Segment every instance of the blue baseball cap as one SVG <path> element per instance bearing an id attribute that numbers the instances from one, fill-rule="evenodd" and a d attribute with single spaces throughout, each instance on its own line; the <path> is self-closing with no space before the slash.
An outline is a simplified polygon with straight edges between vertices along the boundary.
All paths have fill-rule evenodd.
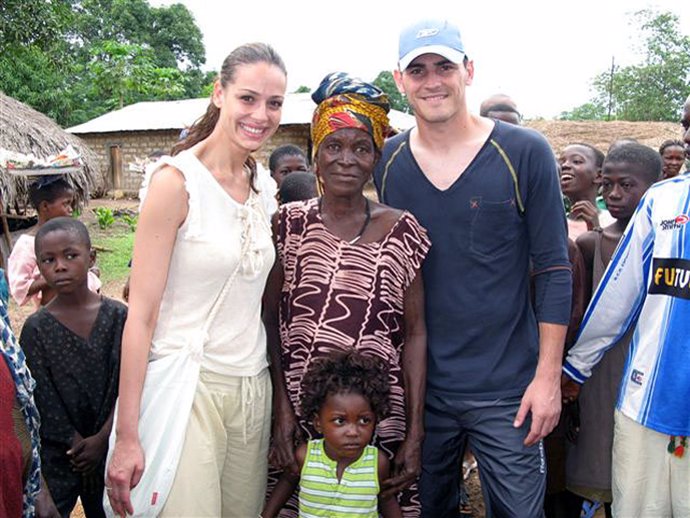
<path id="1" fill-rule="evenodd" d="M 461 63 L 466 56 L 458 27 L 446 20 L 422 20 L 402 30 L 399 39 L 399 68 L 404 71 L 414 59 L 423 54 L 431 53 L 440 55 L 454 63 Z"/>

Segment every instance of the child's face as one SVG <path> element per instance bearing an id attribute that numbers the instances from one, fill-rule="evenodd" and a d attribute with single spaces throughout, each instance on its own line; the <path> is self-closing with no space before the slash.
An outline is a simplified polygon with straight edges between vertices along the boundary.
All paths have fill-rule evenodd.
<path id="1" fill-rule="evenodd" d="M 342 393 L 329 395 L 326 399 L 314 421 L 315 429 L 324 436 L 325 451 L 330 458 L 337 461 L 347 461 L 352 462 L 358 459 L 366 445 L 370 442 L 373 435 L 376 423 L 376 417 L 367 399 L 356 393 Z"/>
<path id="2" fill-rule="evenodd" d="M 59 293 L 70 293 L 87 285 L 87 279 L 89 268 L 93 265 L 94 259 L 93 252 L 72 232 L 61 230 L 56 230 L 43 235 L 39 243 L 37 260 L 39 269 L 49 286 Z"/>
<path id="3" fill-rule="evenodd" d="M 276 166 L 274 171 L 272 171 L 272 175 L 279 188 L 286 176 L 295 171 L 307 171 L 308 167 L 304 157 L 297 155 L 284 155 L 279 159 L 277 161 Z"/>
<path id="4" fill-rule="evenodd" d="M 565 148 L 559 158 L 559 162 L 561 170 L 561 189 L 564 195 L 570 198 L 585 195 L 590 191 L 597 181 L 598 170 L 593 152 L 589 148 L 579 145 L 570 145 Z"/>
<path id="5" fill-rule="evenodd" d="M 625 162 L 605 162 L 603 167 L 602 186 L 602 195 L 606 203 L 608 211 L 615 219 L 629 219 L 633 214 L 640 200 L 650 185 L 645 179 L 646 178 L 639 169 L 638 165 Z"/>
<path id="6" fill-rule="evenodd" d="M 44 222 L 57 217 L 68 217 L 72 215 L 72 211 L 74 199 L 74 193 L 71 191 L 67 191 L 52 201 L 45 201 L 41 203 L 42 217 L 43 215 Z"/>
<path id="7" fill-rule="evenodd" d="M 678 175 L 685 161 L 685 148 L 678 146 L 670 146 L 665 148 L 662 155 L 663 163 L 663 178 L 670 178 Z"/>

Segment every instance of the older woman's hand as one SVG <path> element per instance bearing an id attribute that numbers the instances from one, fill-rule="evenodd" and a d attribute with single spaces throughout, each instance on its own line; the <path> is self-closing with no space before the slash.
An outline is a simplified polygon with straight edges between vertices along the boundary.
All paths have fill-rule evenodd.
<path id="1" fill-rule="evenodd" d="M 392 471 L 392 475 L 389 479 L 382 481 L 381 485 L 383 490 L 381 494 L 382 499 L 396 494 L 413 484 L 418 478 L 421 473 L 421 440 L 408 437 L 401 445 L 393 461 Z"/>
<path id="2" fill-rule="evenodd" d="M 296 445 L 303 440 L 294 411 L 290 408 L 285 408 L 280 410 L 276 410 L 273 428 L 273 439 L 269 456 L 269 462 L 276 467 L 295 473 L 300 472 L 295 457 L 295 449 Z"/>

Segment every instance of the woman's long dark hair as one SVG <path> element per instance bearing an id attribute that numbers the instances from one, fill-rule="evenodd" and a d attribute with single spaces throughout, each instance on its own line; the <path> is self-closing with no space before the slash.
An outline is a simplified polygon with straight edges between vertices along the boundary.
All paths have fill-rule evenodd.
<path id="1" fill-rule="evenodd" d="M 225 59 L 222 65 L 219 79 L 222 87 L 234 81 L 238 66 L 259 63 L 266 63 L 277 66 L 287 76 L 286 68 L 282 59 L 270 45 L 263 43 L 250 43 L 241 46 L 232 51 Z M 205 114 L 189 128 L 187 136 L 173 147 L 170 154 L 174 156 L 182 151 L 190 148 L 210 135 L 218 122 L 220 110 L 211 100 Z M 250 172 L 250 183 L 253 190 L 256 174 L 256 160 L 250 155 L 244 164 Z"/>

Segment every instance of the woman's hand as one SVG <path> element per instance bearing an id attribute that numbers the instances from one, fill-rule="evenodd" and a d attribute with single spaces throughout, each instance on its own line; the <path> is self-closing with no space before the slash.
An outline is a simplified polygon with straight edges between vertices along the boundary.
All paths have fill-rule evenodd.
<path id="1" fill-rule="evenodd" d="M 273 428 L 273 440 L 269 457 L 270 463 L 276 467 L 290 472 L 294 474 L 300 472 L 295 458 L 295 450 L 296 444 L 302 441 L 302 435 L 300 431 L 296 417 L 292 408 L 285 408 L 280 410 L 276 410 Z"/>
<path id="2" fill-rule="evenodd" d="M 115 444 L 113 454 L 107 469 L 105 483 L 106 490 L 112 509 L 116 515 L 125 518 L 127 514 L 132 515 L 134 511 L 130 497 L 130 492 L 140 481 L 145 465 L 144 453 L 138 439 L 131 441 L 117 440 Z"/>
<path id="3" fill-rule="evenodd" d="M 403 441 L 394 458 L 393 463 L 391 477 L 381 483 L 382 489 L 381 498 L 386 498 L 395 495 L 413 484 L 417 479 L 421 473 L 421 441 L 409 437 Z"/>

